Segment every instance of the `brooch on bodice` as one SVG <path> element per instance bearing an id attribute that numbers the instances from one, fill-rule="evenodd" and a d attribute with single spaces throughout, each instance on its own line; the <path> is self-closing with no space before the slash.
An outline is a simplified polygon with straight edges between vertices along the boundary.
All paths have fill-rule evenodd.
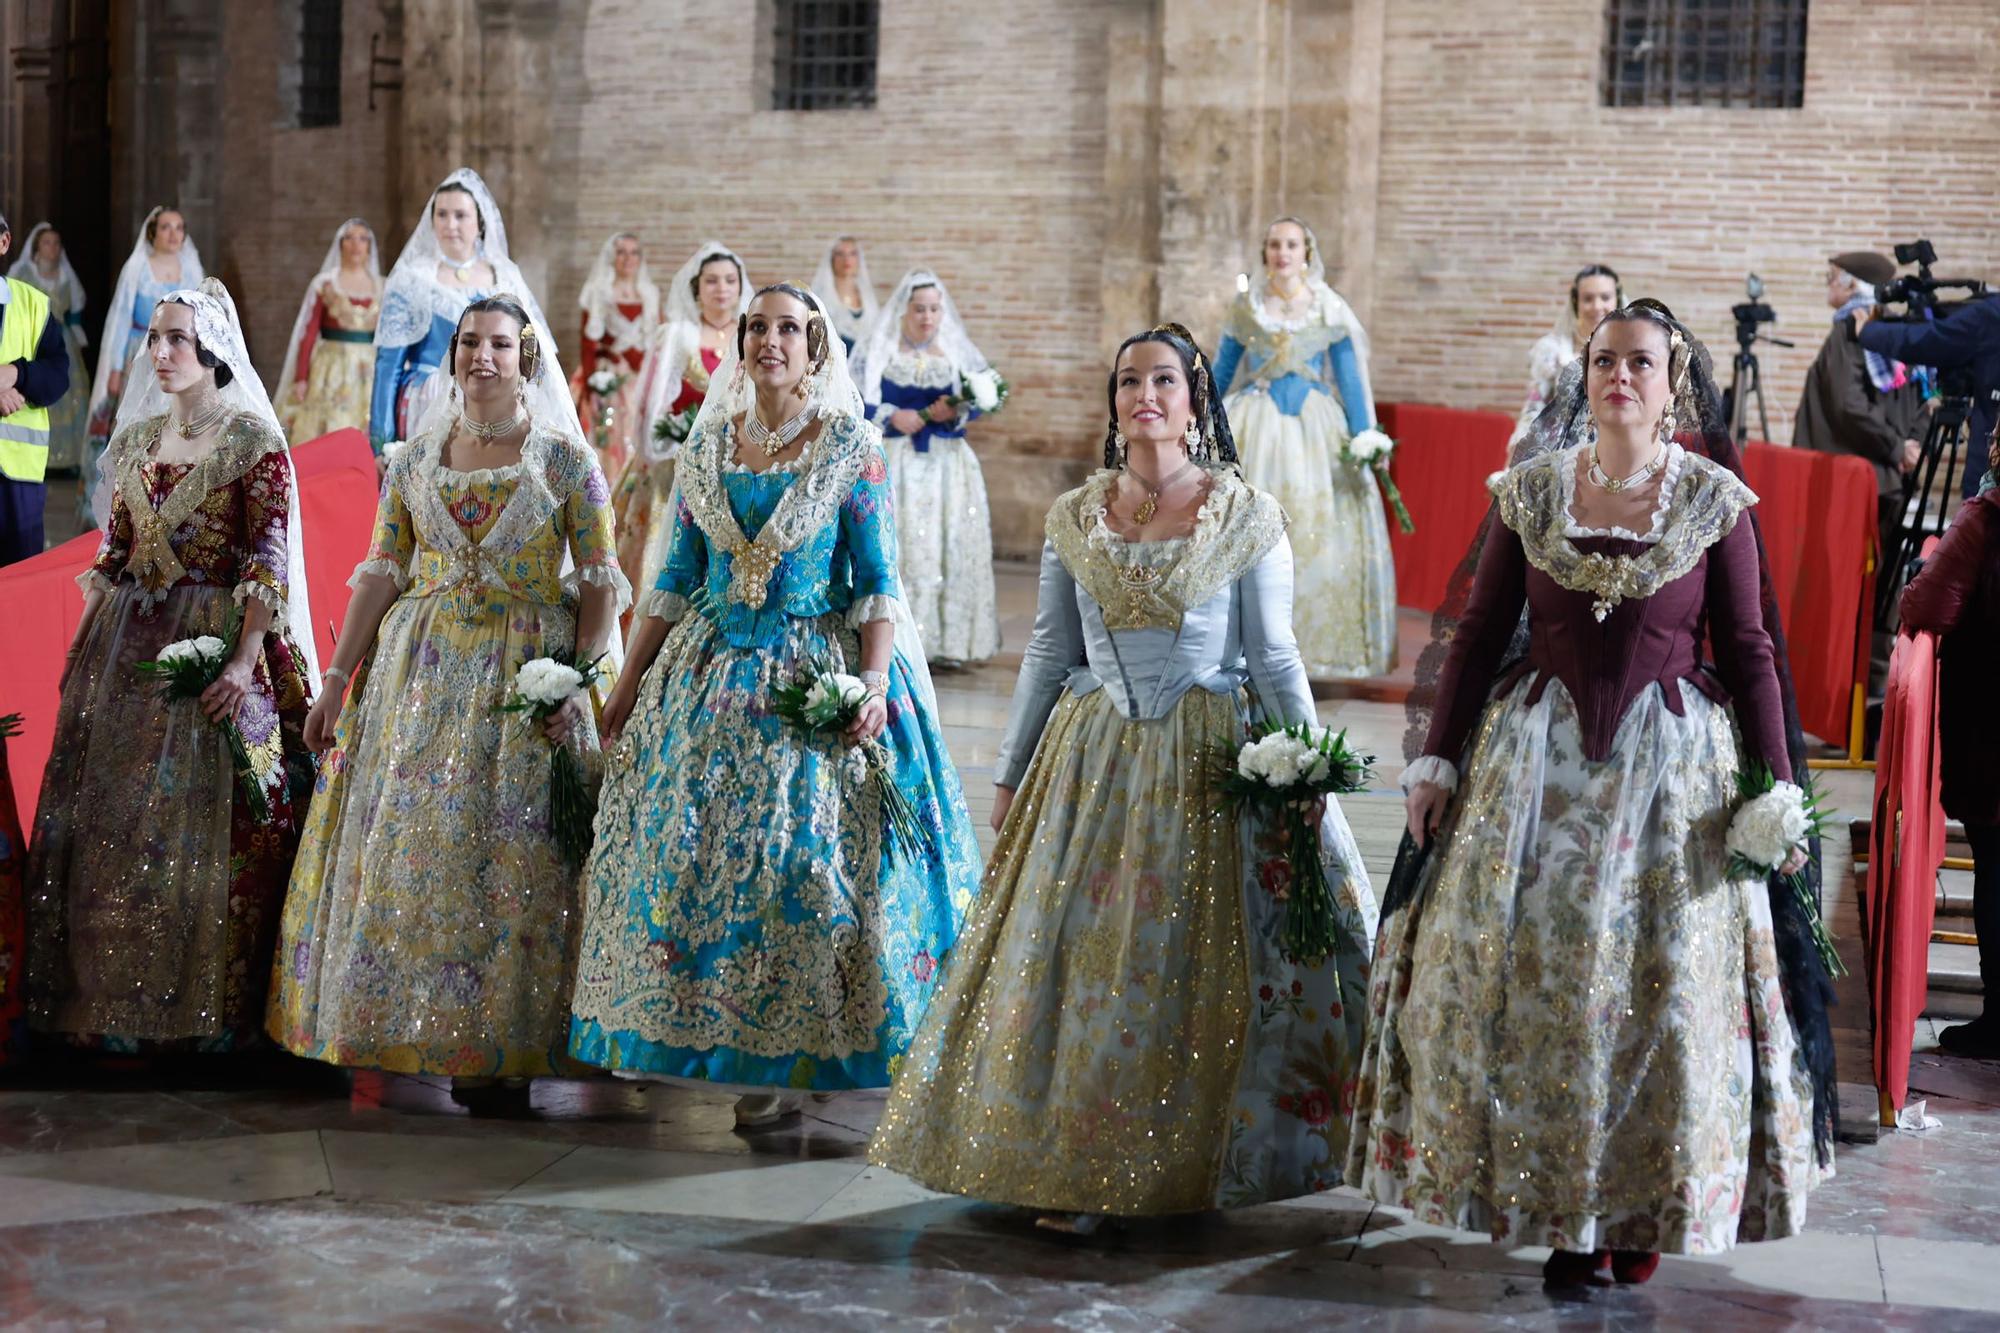
<path id="1" fill-rule="evenodd" d="M 133 515 L 134 541 L 127 563 L 127 569 L 139 585 L 156 598 L 175 585 L 187 572 L 171 546 L 171 534 L 157 512 L 148 509 Z"/>
<path id="2" fill-rule="evenodd" d="M 755 610 L 763 608 L 768 598 L 770 581 L 782 559 L 782 553 L 775 549 L 755 542 L 743 541 L 731 549 L 732 563 L 731 598 Z"/>

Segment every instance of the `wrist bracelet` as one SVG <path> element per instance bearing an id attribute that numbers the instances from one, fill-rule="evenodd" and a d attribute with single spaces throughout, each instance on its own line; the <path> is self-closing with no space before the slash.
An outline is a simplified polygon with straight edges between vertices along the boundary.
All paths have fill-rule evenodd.
<path id="1" fill-rule="evenodd" d="M 351 683 L 351 674 L 343 669 L 330 665 L 322 669 L 321 688 L 325 689 L 329 679 L 337 677 L 346 683 Z"/>
<path id="2" fill-rule="evenodd" d="M 863 670 L 859 677 L 864 686 L 886 686 L 888 681 L 888 673 L 884 671 Z"/>

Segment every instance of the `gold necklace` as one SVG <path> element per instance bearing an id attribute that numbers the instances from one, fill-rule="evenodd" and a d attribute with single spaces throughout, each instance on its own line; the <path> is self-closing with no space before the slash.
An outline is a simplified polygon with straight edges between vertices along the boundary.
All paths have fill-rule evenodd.
<path id="1" fill-rule="evenodd" d="M 221 421 L 228 411 L 227 403 L 218 402 L 214 407 L 190 419 L 174 422 L 174 428 L 183 440 L 192 439 L 206 433 Z"/>
<path id="2" fill-rule="evenodd" d="M 1664 446 L 1658 449 L 1652 459 L 1637 471 L 1624 478 L 1612 478 L 1603 472 L 1599 458 L 1597 445 L 1592 443 L 1590 455 L 1590 465 L 1587 475 L 1592 482 L 1609 493 L 1615 494 L 1645 482 L 1662 466 L 1665 450 Z"/>
<path id="3" fill-rule="evenodd" d="M 1160 482 L 1151 482 L 1127 464 L 1126 473 L 1149 491 L 1147 497 L 1134 512 L 1133 519 L 1135 527 L 1143 528 L 1157 513 L 1158 507 L 1163 491 L 1196 465 L 1193 459 L 1188 459 L 1184 464 Z"/>

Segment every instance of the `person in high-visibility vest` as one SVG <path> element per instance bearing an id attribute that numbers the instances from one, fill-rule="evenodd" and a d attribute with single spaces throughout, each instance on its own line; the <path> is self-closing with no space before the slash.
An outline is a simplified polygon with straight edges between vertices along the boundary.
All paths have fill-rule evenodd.
<path id="1" fill-rule="evenodd" d="M 43 520 L 50 425 L 48 407 L 61 401 L 69 386 L 69 366 L 60 322 L 49 318 L 48 299 L 38 288 L 10 277 L 0 284 L 0 567 L 39 554 L 44 548 Z M 5 217 L 0 217 L 0 258 L 4 258 L 13 240 Z"/>

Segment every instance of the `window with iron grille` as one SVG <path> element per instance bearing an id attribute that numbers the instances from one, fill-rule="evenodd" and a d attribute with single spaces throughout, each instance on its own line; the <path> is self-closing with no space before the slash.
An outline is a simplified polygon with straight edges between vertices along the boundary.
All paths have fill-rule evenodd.
<path id="1" fill-rule="evenodd" d="M 298 90 L 298 125 L 302 128 L 335 126 L 340 123 L 342 31 L 342 0 L 300 0 L 300 68 Z"/>
<path id="2" fill-rule="evenodd" d="M 773 56 L 772 109 L 801 111 L 871 107 L 875 106 L 879 11 L 877 0 L 773 0 Z"/>
<path id="3" fill-rule="evenodd" d="M 1808 0 L 1607 0 L 1602 104 L 1613 107 L 1708 106 L 1759 108 L 1796 108 L 1802 105 L 1806 50 Z"/>

